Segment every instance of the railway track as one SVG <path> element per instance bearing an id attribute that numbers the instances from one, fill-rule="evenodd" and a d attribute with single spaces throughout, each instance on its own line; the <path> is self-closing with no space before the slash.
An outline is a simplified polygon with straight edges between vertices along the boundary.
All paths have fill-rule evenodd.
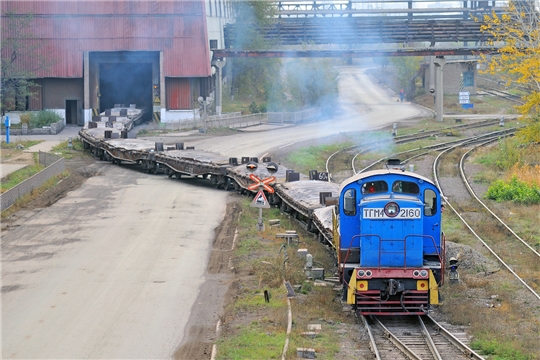
<path id="1" fill-rule="evenodd" d="M 509 226 L 491 211 L 484 211 L 488 207 L 478 202 L 477 208 L 473 208 L 468 200 L 466 204 L 462 204 L 451 196 L 451 191 L 456 191 L 456 183 L 448 187 L 439 176 L 439 168 L 442 158 L 445 154 L 463 146 L 463 144 L 451 147 L 441 152 L 435 160 L 433 166 L 434 180 L 446 200 L 446 204 L 459 218 L 469 230 L 509 273 L 513 275 L 517 280 L 536 300 L 540 301 L 540 284 L 534 270 L 530 265 L 538 264 L 539 254 L 513 231 Z M 470 193 L 472 189 L 469 182 L 465 180 L 464 162 L 470 151 L 466 151 L 461 157 L 459 164 L 459 171 L 462 178 L 463 185 Z M 476 231 L 471 224 L 473 221 L 483 226 L 476 226 Z M 482 217 L 480 222 L 477 214 L 490 214 Z M 500 224 L 504 226 L 497 231 L 493 231 Z M 508 242 L 512 238 L 519 241 Z M 475 216 L 471 220 L 471 214 Z M 490 232 L 484 229 L 491 229 Z M 484 144 L 490 142 L 486 140 Z M 466 206 L 466 211 L 462 210 Z"/>
<path id="2" fill-rule="evenodd" d="M 494 89 L 490 89 L 492 90 L 483 90 L 483 92 L 489 95 L 494 96 L 508 100 L 522 105 L 525 102 L 520 98 L 522 97 L 509 93 L 510 92 Z"/>
<path id="3" fill-rule="evenodd" d="M 462 124 L 435 130 L 422 131 L 412 134 L 386 138 L 365 143 L 361 145 L 350 146 L 339 150 L 330 155 L 327 159 L 326 164 L 326 170 L 330 175 L 331 181 L 340 182 L 341 177 L 346 177 L 366 170 L 358 170 L 355 162 L 359 155 L 387 146 L 409 143 L 433 137 L 436 138 L 455 131 L 462 131 L 491 126 L 499 124 L 499 119 L 490 119 L 467 124 Z M 340 160 L 340 156 L 358 148 L 354 155 L 349 155 L 350 159 L 344 161 Z M 348 162 L 352 164 L 350 169 L 343 169 L 342 162 Z M 342 176 L 338 176 L 337 173 L 343 173 Z M 436 148 L 438 145 L 432 145 Z"/>
<path id="4" fill-rule="evenodd" d="M 361 317 L 369 335 L 371 350 L 377 359 L 399 359 L 432 360 L 453 359 L 457 360 L 464 359 L 482 359 L 482 357 L 469 348 L 465 342 L 439 324 L 429 316 L 378 317 L 374 316 Z"/>
<path id="5" fill-rule="evenodd" d="M 375 168 L 385 161 L 390 158 L 398 158 L 403 159 L 403 155 L 407 157 L 401 163 L 405 165 L 412 160 L 421 156 L 427 155 L 430 151 L 443 151 L 452 147 L 458 146 L 465 143 L 469 145 L 479 143 L 494 141 L 500 138 L 513 135 L 516 129 L 512 128 L 506 129 L 470 137 L 463 139 L 463 138 L 421 147 L 393 154 L 379 159 L 365 167 L 357 170 L 354 162 L 357 157 L 353 158 L 352 166 L 354 173 L 360 173 Z"/>

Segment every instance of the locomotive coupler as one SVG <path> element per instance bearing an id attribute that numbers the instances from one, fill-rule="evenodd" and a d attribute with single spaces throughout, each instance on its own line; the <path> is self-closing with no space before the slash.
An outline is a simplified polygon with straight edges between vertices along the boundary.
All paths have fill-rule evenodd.
<path id="1" fill-rule="evenodd" d="M 389 279 L 386 283 L 387 284 L 385 289 L 384 290 L 387 294 L 392 295 L 396 295 L 396 294 L 404 291 L 405 287 L 403 283 L 398 280 L 393 279 Z"/>

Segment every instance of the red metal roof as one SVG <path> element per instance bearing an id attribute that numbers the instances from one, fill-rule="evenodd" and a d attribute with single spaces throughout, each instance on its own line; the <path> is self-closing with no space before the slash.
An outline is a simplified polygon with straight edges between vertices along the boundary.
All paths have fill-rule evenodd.
<path id="1" fill-rule="evenodd" d="M 206 77 L 211 75 L 210 58 L 205 12 L 204 0 L 174 1 L 167 0 L 147 1 L 131 1 L 127 0 L 111 1 L 24 1 L 2 0 L 2 13 L 33 14 L 30 31 L 36 40 L 28 41 L 28 47 L 32 43 L 40 45 L 33 55 L 50 58 L 53 65 L 45 70 L 36 71 L 38 77 L 53 77 L 70 78 L 83 76 L 83 52 L 88 51 L 163 51 L 163 71 L 165 77 Z M 25 61 L 25 65 L 32 69 L 32 60 L 30 56 Z M 2 37 L 15 35 L 4 31 Z M 5 24 L 11 20 L 3 16 L 2 19 Z"/>

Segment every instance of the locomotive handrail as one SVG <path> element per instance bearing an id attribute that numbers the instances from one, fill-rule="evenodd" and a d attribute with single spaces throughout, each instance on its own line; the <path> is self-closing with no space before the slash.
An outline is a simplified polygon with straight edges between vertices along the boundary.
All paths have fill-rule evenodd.
<path id="1" fill-rule="evenodd" d="M 351 241 L 344 259 L 342 264 L 345 264 L 348 257 L 352 248 L 356 248 L 360 249 L 360 246 L 354 247 L 352 246 L 354 238 L 366 237 L 371 236 L 379 238 L 379 250 L 378 269 L 381 269 L 380 262 L 381 250 L 381 246 L 383 242 L 402 242 L 405 244 L 403 252 L 386 252 L 387 254 L 392 253 L 404 253 L 404 267 L 407 267 L 406 263 L 406 259 L 407 249 L 406 242 L 407 238 L 411 237 L 430 238 L 437 252 L 437 256 L 441 264 L 441 284 L 442 286 L 444 276 L 443 272 L 444 260 L 444 241 L 441 242 L 441 245 L 437 246 L 434 237 L 430 235 L 414 234 L 406 235 L 404 240 L 396 239 L 383 239 L 377 234 L 359 234 L 351 237 Z"/>
<path id="2" fill-rule="evenodd" d="M 444 262 L 442 261 L 445 261 L 444 256 L 445 251 L 443 251 L 444 249 L 444 236 L 442 236 L 441 244 L 442 245 L 438 246 L 437 245 L 434 238 L 430 235 L 407 235 L 406 238 L 409 236 L 427 237 L 431 239 L 435 248 L 437 252 L 437 256 L 441 265 L 441 281 L 440 285 L 444 284 L 443 283 L 444 275 Z"/>

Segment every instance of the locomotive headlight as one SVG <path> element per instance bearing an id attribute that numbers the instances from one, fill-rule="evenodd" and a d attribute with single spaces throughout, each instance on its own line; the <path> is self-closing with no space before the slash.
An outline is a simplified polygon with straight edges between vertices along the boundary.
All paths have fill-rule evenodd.
<path id="1" fill-rule="evenodd" d="M 413 275 L 414 277 L 418 277 L 420 274 L 421 273 L 417 270 L 414 270 Z"/>
<path id="2" fill-rule="evenodd" d="M 399 213 L 399 206 L 398 204 L 394 202 L 389 202 L 384 208 L 385 215 L 391 218 L 396 217 Z"/>
<path id="3" fill-rule="evenodd" d="M 365 274 L 364 270 L 360 270 L 359 269 L 358 274 L 360 277 L 364 277 Z"/>
<path id="4" fill-rule="evenodd" d="M 367 270 L 366 272 L 366 276 L 371 277 L 372 275 L 372 271 L 371 270 Z"/>
<path id="5" fill-rule="evenodd" d="M 420 274 L 422 277 L 427 277 L 428 273 L 427 270 L 422 270 L 421 269 Z"/>

